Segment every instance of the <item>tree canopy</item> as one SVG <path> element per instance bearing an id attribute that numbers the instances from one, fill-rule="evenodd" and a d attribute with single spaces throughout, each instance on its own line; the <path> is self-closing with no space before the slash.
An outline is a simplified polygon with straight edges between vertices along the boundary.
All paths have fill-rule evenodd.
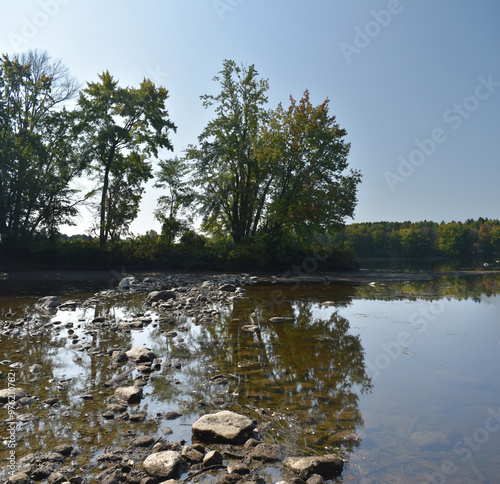
<path id="1" fill-rule="evenodd" d="M 225 60 L 220 74 L 213 79 L 221 85 L 219 94 L 201 96 L 204 107 L 215 107 L 215 118 L 208 123 L 198 139 L 200 145 L 188 147 L 185 160 L 193 166 L 194 182 L 199 191 L 199 202 L 203 219 L 203 228 L 213 234 L 229 235 L 236 244 L 260 234 L 269 240 L 273 237 L 291 236 L 303 242 L 315 232 L 336 229 L 342 226 L 346 217 L 352 216 L 356 202 L 356 189 L 362 175 L 355 170 L 345 173 L 350 145 L 345 142 L 346 131 L 340 128 L 328 110 L 328 99 L 316 108 L 311 104 L 308 90 L 298 103 L 291 97 L 287 110 L 281 104 L 274 110 L 266 111 L 268 80 L 260 79 L 254 66 L 240 68 L 233 60 Z"/>
<path id="2" fill-rule="evenodd" d="M 82 143 L 85 147 L 84 156 L 89 172 L 95 175 L 99 184 L 100 199 L 99 208 L 99 238 L 101 247 L 105 246 L 108 237 L 115 238 L 127 230 L 130 223 L 137 217 L 139 204 L 143 190 L 143 183 L 152 177 L 151 157 L 157 157 L 160 148 L 173 149 L 169 137 L 170 130 L 176 131 L 174 123 L 169 119 L 165 104 L 169 93 L 164 87 L 157 87 L 148 79 L 144 79 L 138 88 L 122 88 L 107 70 L 106 71 L 99 76 L 100 82 L 90 84 L 81 92 L 78 103 L 79 131 Z"/>

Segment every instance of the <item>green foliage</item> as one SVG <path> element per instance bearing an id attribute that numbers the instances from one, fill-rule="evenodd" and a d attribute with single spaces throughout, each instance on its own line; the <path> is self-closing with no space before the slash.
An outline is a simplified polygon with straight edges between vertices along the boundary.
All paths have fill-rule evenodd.
<path id="1" fill-rule="evenodd" d="M 305 92 L 298 104 L 291 96 L 289 109 L 284 109 L 281 104 L 272 112 L 269 124 L 264 127 L 259 143 L 259 157 L 266 160 L 269 172 L 270 189 L 266 211 L 266 218 L 263 230 L 280 234 L 287 233 L 297 238 L 304 244 L 313 233 L 337 230 L 343 226 L 346 217 L 352 217 L 356 203 L 356 190 L 361 178 L 359 171 L 351 170 L 349 174 L 343 174 L 348 167 L 347 158 L 351 146 L 342 139 L 347 133 L 336 122 L 335 116 L 329 116 L 328 99 L 314 108 L 310 102 L 309 91 Z"/>
<path id="2" fill-rule="evenodd" d="M 208 123 L 198 139 L 200 146 L 189 146 L 185 157 L 193 165 L 194 183 L 199 191 L 199 199 L 203 221 L 203 228 L 211 233 L 229 236 L 237 243 L 247 236 L 252 236 L 256 234 L 265 201 L 267 174 L 256 157 L 255 145 L 260 128 L 267 116 L 263 106 L 267 101 L 266 92 L 268 88 L 268 80 L 258 79 L 258 73 L 253 65 L 248 68 L 238 67 L 234 61 L 225 60 L 219 77 L 214 77 L 214 81 L 220 82 L 221 91 L 217 96 L 209 95 L 200 96 L 205 108 L 215 106 L 216 118 Z"/>
<path id="3" fill-rule="evenodd" d="M 76 213 L 74 196 L 76 192 L 70 186 L 73 179 L 81 173 L 81 166 L 77 160 L 72 134 L 73 116 L 61 107 L 76 94 L 77 82 L 69 76 L 67 69 L 60 61 L 54 61 L 45 53 L 31 51 L 24 54 L 13 56 L 3 55 L 0 61 L 0 232 L 16 239 L 31 238 L 40 233 L 50 236 L 56 235 L 58 226 L 63 223 L 71 223 L 71 219 Z"/>
<path id="4" fill-rule="evenodd" d="M 429 257 L 484 256 L 497 257 L 500 253 L 500 222 L 496 220 L 481 219 L 475 220 L 469 220 L 464 223 L 459 222 L 443 223 L 439 224 L 427 221 L 416 223 L 406 222 L 402 223 L 390 222 L 351 224 L 336 236 L 335 242 L 353 250 L 358 257 Z"/>
<path id="5" fill-rule="evenodd" d="M 316 107 L 312 106 L 307 90 L 298 104 L 292 97 L 290 107 L 286 109 L 280 104 L 275 111 L 266 112 L 264 108 L 268 86 L 267 80 L 259 79 L 255 67 L 238 67 L 233 60 L 225 60 L 220 75 L 213 80 L 220 82 L 221 90 L 217 96 L 209 95 L 201 96 L 205 107 L 215 107 L 216 118 L 210 121 L 198 139 L 200 146 L 189 146 L 185 159 L 193 165 L 203 221 L 203 229 L 216 236 L 229 236 L 236 245 L 247 244 L 250 237 L 253 241 L 263 239 L 268 247 L 290 249 L 295 244 L 306 251 L 309 237 L 316 232 L 327 232 L 343 226 L 345 218 L 352 216 L 356 202 L 356 190 L 361 178 L 360 173 L 352 170 L 346 174 L 349 145 L 342 138 L 347 134 L 328 113 L 328 99 Z"/>
<path id="6" fill-rule="evenodd" d="M 158 156 L 158 150 L 164 148 L 173 150 L 169 138 L 169 130 L 176 130 L 176 126 L 169 120 L 165 105 L 169 93 L 164 87 L 157 87 L 148 79 L 144 79 L 138 88 L 121 88 L 107 70 L 99 76 L 100 82 L 87 84 L 86 88 L 80 93 L 79 104 L 79 132 L 81 145 L 85 147 L 83 154 L 88 170 L 97 177 L 100 195 L 99 212 L 99 233 L 100 245 L 103 249 L 109 236 L 114 241 L 127 232 L 129 224 L 137 216 L 139 203 L 142 196 L 142 184 L 152 177 L 152 169 L 149 159 Z"/>

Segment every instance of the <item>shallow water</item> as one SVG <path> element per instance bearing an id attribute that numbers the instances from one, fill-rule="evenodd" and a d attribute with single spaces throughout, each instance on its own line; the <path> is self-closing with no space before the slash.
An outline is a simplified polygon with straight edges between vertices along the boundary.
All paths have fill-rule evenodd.
<path id="1" fill-rule="evenodd" d="M 428 281 L 380 283 L 351 286 L 247 286 L 247 297 L 230 305 L 217 307 L 221 314 L 208 325 L 195 325 L 188 316 L 171 322 L 153 312 L 143 312 L 143 295 L 125 295 L 83 308 L 47 316 L 34 313 L 34 305 L 44 288 L 29 295 L 0 297 L 0 320 L 9 321 L 25 316 L 33 319 L 0 338 L 0 360 L 23 363 L 21 368 L 0 365 L 4 378 L 0 380 L 0 388 L 7 388 L 7 374 L 14 374 L 15 385 L 38 399 L 17 411 L 16 459 L 30 452 L 46 451 L 61 443 L 70 443 L 82 451 L 76 459 L 83 468 L 91 469 L 106 446 L 127 448 L 133 436 L 146 434 L 158 438 L 166 426 L 174 432 L 165 438 L 172 442 L 191 441 L 191 424 L 201 415 L 224 407 L 257 419 L 262 438 L 283 445 L 286 455 L 308 455 L 342 451 L 348 464 L 340 482 L 386 483 L 397 482 L 495 482 L 500 471 L 500 382 L 497 375 L 500 362 L 500 277 L 495 274 L 457 278 L 448 276 Z M 130 367 L 112 367 L 109 352 L 114 348 L 129 348 L 144 345 L 150 347 L 167 365 L 153 375 L 144 389 L 145 398 L 128 413 L 144 413 L 144 422 L 106 420 L 101 415 L 116 387 L 103 387 L 103 383 Z M 60 300 L 86 300 L 92 293 L 59 290 Z M 120 323 L 139 318 L 152 320 L 142 330 L 124 329 Z M 113 320 L 112 324 L 97 328 L 91 321 L 99 315 Z M 3 424 L 1 437 L 7 436 L 6 409 L 0 409 Z M 52 408 L 41 402 L 54 396 L 61 402 Z M 272 323 L 272 316 L 290 316 L 289 322 Z M 173 421 L 164 416 L 171 410 L 183 415 Z M 2 466 L 7 466 L 8 448 L 1 449 Z M 35 363 L 43 365 L 41 371 L 31 374 L 29 367 Z M 134 372 L 118 386 L 130 384 L 138 372 Z M 269 482 L 281 478 L 278 472 L 269 471 Z M 12 334 L 27 327 L 30 334 L 21 337 Z M 245 331 L 247 324 L 258 325 L 258 331 Z M 84 394 L 92 394 L 93 400 L 81 399 Z M 16 314 L 12 319 L 5 315 L 10 311 Z M 165 337 L 173 329 L 178 335 Z"/>

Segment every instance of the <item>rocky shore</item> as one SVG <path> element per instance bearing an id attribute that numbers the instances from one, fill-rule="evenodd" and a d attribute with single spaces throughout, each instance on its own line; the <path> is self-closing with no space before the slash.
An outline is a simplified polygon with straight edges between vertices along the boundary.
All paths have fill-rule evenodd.
<path id="1" fill-rule="evenodd" d="M 302 456 L 286 456 L 281 445 L 260 438 L 273 425 L 265 420 L 265 411 L 261 412 L 262 419 L 254 419 L 246 415 L 226 410 L 227 403 L 223 399 L 215 402 L 198 402 L 199 407 L 210 409 L 191 426 L 192 442 L 170 442 L 167 437 L 172 431 L 167 427 L 162 429 L 162 436 L 132 433 L 128 447 L 97 447 L 91 460 L 82 466 L 78 459 L 81 449 L 63 441 L 53 448 L 23 456 L 17 460 L 14 473 L 6 467 L 1 472 L 1 479 L 10 484 L 41 482 L 50 484 L 100 482 L 107 484 L 122 483 L 152 484 L 163 482 L 176 482 L 261 483 L 280 480 L 285 475 L 287 482 L 317 484 L 340 476 L 343 468 L 343 456 L 330 454 Z M 247 284 L 274 284 L 277 278 L 246 275 L 148 275 L 142 278 L 134 276 L 123 277 L 114 288 L 102 290 L 86 301 L 60 300 L 58 296 L 41 297 L 35 306 L 38 314 L 48 316 L 59 311 L 73 311 L 79 307 L 90 307 L 102 301 L 125 295 L 138 295 L 143 298 L 143 309 L 158 314 L 157 323 L 165 338 L 175 338 L 183 329 L 177 322 L 181 316 L 188 317 L 194 325 L 210 325 L 220 314 L 218 306 L 231 303 L 245 296 Z M 145 414 L 136 413 L 135 407 L 144 396 L 143 388 L 164 368 L 175 366 L 177 362 L 162 359 L 147 347 L 126 348 L 114 346 L 103 353 L 103 349 L 86 343 L 74 331 L 69 323 L 65 329 L 72 338 L 68 349 L 107 359 L 110 367 L 118 370 L 125 365 L 129 367 L 102 385 L 109 394 L 106 406 L 99 411 L 99 418 L 120 420 L 131 423 L 144 420 Z M 0 390 L 0 407 L 17 413 L 18 420 L 30 419 L 30 413 L 23 413 L 24 408 L 31 409 L 38 405 L 56 413 L 61 412 L 59 398 L 43 400 L 19 388 L 14 393 L 8 389 Z M 1 323 L 0 334 L 19 337 L 40 335 L 49 331 L 58 331 L 57 323 L 47 318 L 17 318 L 12 313 Z M 121 322 L 115 329 L 118 334 L 143 329 L 153 322 L 151 318 L 139 315 L 132 320 Z M 117 323 L 102 317 L 96 317 L 86 324 L 86 331 L 96 333 Z M 225 375 L 216 374 L 211 378 L 214 383 L 224 385 Z M 5 359 L 0 364 L 7 369 L 18 364 Z M 34 364 L 29 369 L 30 373 L 37 374 L 43 366 Z M 69 381 L 54 378 L 52 383 L 64 387 Z M 242 329 L 250 332 L 258 330 L 258 325 L 250 324 Z M 181 415 L 171 412 L 166 418 L 174 420 Z M 94 398 L 92 391 L 80 398 L 90 400 Z M 129 379 L 132 373 L 137 374 L 132 383 Z"/>

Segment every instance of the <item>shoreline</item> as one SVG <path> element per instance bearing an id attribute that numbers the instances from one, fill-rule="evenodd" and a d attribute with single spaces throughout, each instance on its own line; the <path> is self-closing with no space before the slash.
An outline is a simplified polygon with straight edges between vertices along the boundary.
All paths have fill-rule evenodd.
<path id="1" fill-rule="evenodd" d="M 368 282 L 408 281 L 429 280 L 443 276 L 450 276 L 461 277 L 477 275 L 500 275 L 500 270 L 458 271 L 431 271 L 424 273 L 415 273 L 391 271 L 383 272 L 363 270 L 342 272 L 316 271 L 310 274 L 294 274 L 290 271 L 285 271 L 281 276 L 268 272 L 258 272 L 249 274 L 258 278 L 254 284 L 261 285 L 276 285 L 302 284 L 306 285 L 325 284 L 360 284 Z M 206 278 L 215 276 L 224 277 L 239 277 L 241 273 L 218 271 L 130 271 L 119 272 L 115 271 L 13 271 L 11 272 L 0 272 L 0 283 L 5 282 L 76 282 L 105 281 L 118 283 L 121 278 L 132 276 L 140 278 L 151 277 L 163 277 L 172 275 L 184 278 L 186 282 L 201 282 Z"/>

